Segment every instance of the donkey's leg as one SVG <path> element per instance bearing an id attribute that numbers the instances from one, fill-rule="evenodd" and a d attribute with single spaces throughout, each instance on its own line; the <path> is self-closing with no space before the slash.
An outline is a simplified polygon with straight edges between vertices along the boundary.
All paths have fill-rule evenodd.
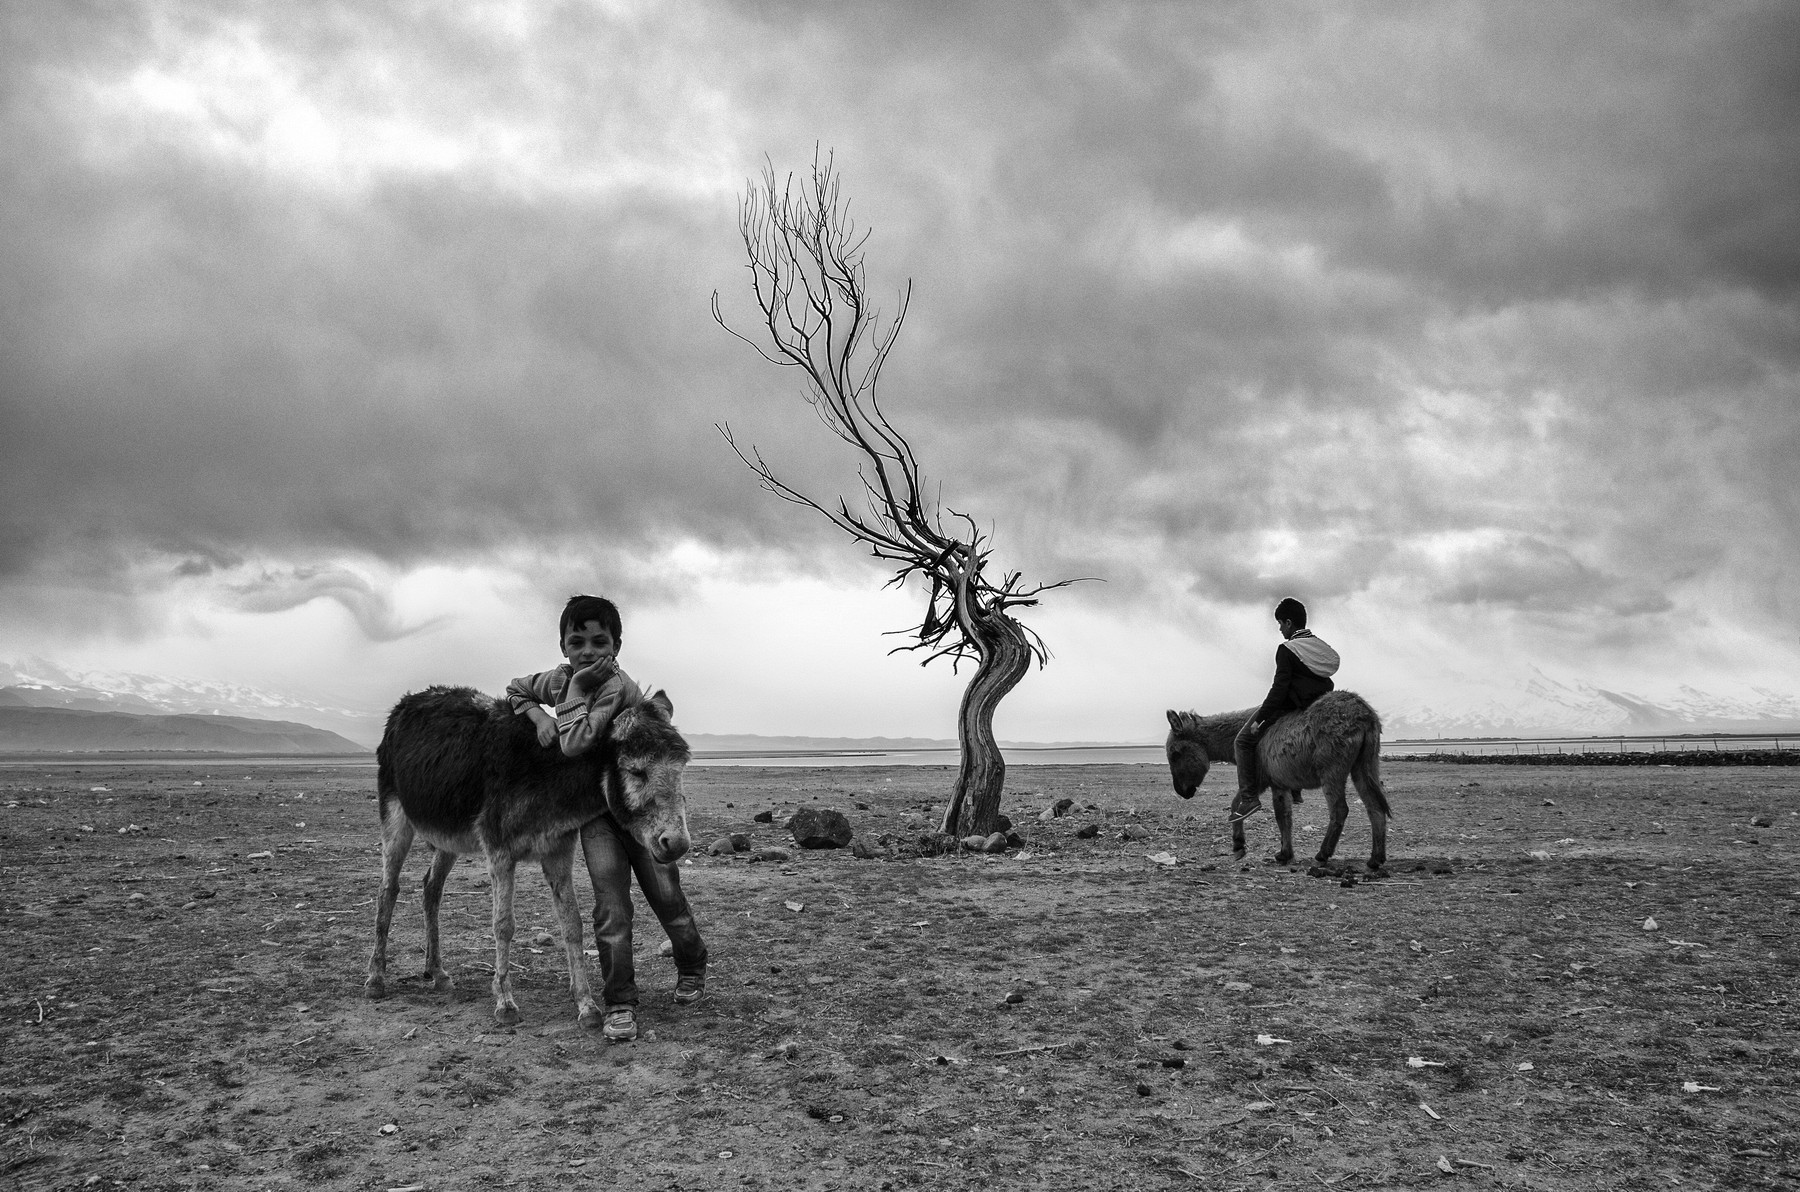
<path id="1" fill-rule="evenodd" d="M 1280 835 L 1281 848 L 1269 863 L 1285 865 L 1293 859 L 1292 834 L 1292 792 L 1284 788 L 1272 787 L 1274 812 Z"/>
<path id="2" fill-rule="evenodd" d="M 1242 818 L 1232 818 L 1231 822 L 1232 838 L 1232 859 L 1237 860 L 1243 860 L 1247 854 L 1247 846 Z"/>
<path id="3" fill-rule="evenodd" d="M 1386 806 L 1386 797 L 1378 778 L 1364 772 L 1364 768 L 1358 766 L 1351 775 L 1369 817 L 1372 836 L 1371 852 L 1367 863 L 1369 870 L 1379 870 L 1386 864 L 1386 828 L 1388 816 L 1382 808 Z"/>
<path id="4" fill-rule="evenodd" d="M 389 809 L 389 815 L 382 823 L 382 858 L 383 882 L 379 896 L 374 943 L 364 988 L 367 998 L 382 998 L 386 992 L 386 953 L 393 912 L 399 891 L 401 870 L 413 840 L 414 829 L 396 800 Z"/>
<path id="5" fill-rule="evenodd" d="M 514 931 L 513 901 L 516 860 L 511 854 L 498 852 L 490 846 L 488 858 L 492 890 L 492 919 L 495 948 L 494 976 L 492 986 L 495 1005 L 495 1020 L 502 1025 L 516 1025 L 522 1018 L 513 996 L 510 979 L 510 954 Z"/>
<path id="6" fill-rule="evenodd" d="M 436 991 L 448 991 L 455 984 L 441 962 L 439 915 L 442 894 L 448 874 L 457 862 L 458 855 L 439 848 L 434 852 L 423 880 L 422 897 L 426 930 L 425 977 Z"/>
<path id="7" fill-rule="evenodd" d="M 1343 780 L 1340 776 L 1335 782 L 1326 782 L 1324 789 L 1330 812 L 1330 820 L 1316 856 L 1317 863 L 1323 864 L 1329 861 L 1335 852 L 1348 815 L 1347 797 Z"/>
<path id="8" fill-rule="evenodd" d="M 579 833 L 571 832 L 565 844 L 555 847 L 542 857 L 542 867 L 550 889 L 556 915 L 560 923 L 569 976 L 570 990 L 576 1001 L 579 1021 L 585 1027 L 599 1027 L 603 1023 L 604 1013 L 594 999 L 583 952 L 582 918 L 572 882 L 572 864 Z"/>

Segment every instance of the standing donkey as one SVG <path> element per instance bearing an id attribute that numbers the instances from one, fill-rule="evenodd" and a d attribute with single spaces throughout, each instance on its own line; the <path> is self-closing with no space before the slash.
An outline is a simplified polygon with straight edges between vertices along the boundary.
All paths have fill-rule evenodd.
<path id="1" fill-rule="evenodd" d="M 1367 868 L 1379 871 L 1386 861 L 1386 824 L 1391 812 L 1379 774 L 1380 719 L 1371 706 L 1355 693 L 1341 690 L 1327 693 L 1305 709 L 1280 717 L 1265 733 L 1258 745 L 1258 785 L 1272 788 L 1275 815 L 1282 842 L 1274 863 L 1285 864 L 1293 858 L 1291 805 L 1301 789 L 1324 788 L 1330 811 L 1330 822 L 1315 859 L 1323 865 L 1334 854 L 1348 815 L 1346 780 L 1353 780 L 1371 822 L 1372 842 Z M 1212 762 L 1234 760 L 1234 738 L 1255 708 L 1207 716 L 1169 710 L 1166 749 L 1175 791 L 1182 799 L 1192 798 Z M 1234 799 L 1231 814 L 1234 858 L 1242 859 L 1247 851 L 1243 821 L 1258 806 L 1253 799 L 1246 805 Z"/>
<path id="2" fill-rule="evenodd" d="M 504 704 L 469 688 L 434 687 L 404 696 L 392 710 L 377 753 L 384 878 L 365 993 L 375 999 L 386 993 L 386 946 L 403 864 L 416 835 L 435 849 L 423 881 L 426 977 L 438 991 L 453 985 L 439 954 L 439 908 L 446 878 L 460 854 L 483 852 L 491 876 L 495 1019 L 505 1026 L 521 1021 L 509 978 L 515 868 L 521 861 L 540 860 L 561 926 L 571 988 L 583 1026 L 600 1026 L 604 1017 L 592 994 L 583 954 L 581 921 L 571 873 L 581 827 L 606 812 L 642 842 L 658 863 L 672 863 L 691 847 L 681 775 L 691 755 L 686 741 L 671 723 L 672 705 L 663 691 L 616 714 L 603 741 L 589 753 L 572 758 L 538 744 L 532 724 Z"/>

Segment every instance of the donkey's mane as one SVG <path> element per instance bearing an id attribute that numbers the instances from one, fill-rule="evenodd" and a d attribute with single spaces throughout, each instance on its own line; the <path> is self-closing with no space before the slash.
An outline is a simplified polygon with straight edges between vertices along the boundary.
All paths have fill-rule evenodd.
<path id="1" fill-rule="evenodd" d="M 1233 740 L 1242 727 L 1256 712 L 1256 707 L 1246 709 L 1203 715 L 1191 711 L 1176 713 L 1177 723 L 1171 725 L 1171 732 L 1177 738 L 1202 745 L 1211 761 L 1233 760 Z"/>
<path id="2" fill-rule="evenodd" d="M 618 718 L 615 722 L 619 731 L 612 741 L 620 755 L 648 756 L 685 763 L 690 760 L 690 746 L 659 705 L 647 699 L 629 708 L 631 715 Z"/>

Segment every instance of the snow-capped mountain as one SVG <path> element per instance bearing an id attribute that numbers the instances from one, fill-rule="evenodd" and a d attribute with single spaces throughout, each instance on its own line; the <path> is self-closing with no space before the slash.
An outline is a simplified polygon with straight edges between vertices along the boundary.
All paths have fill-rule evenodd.
<path id="1" fill-rule="evenodd" d="M 0 702 L 49 707 L 145 714 L 193 714 L 235 716 L 260 720 L 296 722 L 331 731 L 372 748 L 382 732 L 382 715 L 335 707 L 226 682 L 120 672 L 74 671 L 43 659 L 31 658 L 10 663 L 0 662 Z"/>
<path id="2" fill-rule="evenodd" d="M 1800 697 L 1749 685 L 1730 692 L 1702 691 L 1684 684 L 1648 693 L 1615 690 L 1580 680 L 1556 679 L 1534 666 L 1514 679 L 1467 679 L 1434 685 L 1431 697 L 1381 707 L 1387 738 L 1546 736 L 1728 732 L 1800 732 Z"/>

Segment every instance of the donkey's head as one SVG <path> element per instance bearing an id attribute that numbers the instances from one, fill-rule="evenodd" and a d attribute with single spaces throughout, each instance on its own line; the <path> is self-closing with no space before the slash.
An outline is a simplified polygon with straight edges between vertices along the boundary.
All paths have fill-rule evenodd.
<path id="1" fill-rule="evenodd" d="M 651 697 L 618 713 L 608 728 L 614 766 L 606 781 L 608 809 L 616 821 L 644 845 L 658 863 L 671 863 L 685 854 L 691 845 L 681 776 L 691 756 L 688 744 L 671 722 L 672 704 L 665 692 L 659 690 Z"/>
<path id="2" fill-rule="evenodd" d="M 1198 718 L 1194 713 L 1168 710 L 1166 714 L 1171 727 L 1165 746 L 1175 792 L 1183 799 L 1191 799 L 1208 772 L 1210 760 L 1207 750 L 1199 735 Z"/>

